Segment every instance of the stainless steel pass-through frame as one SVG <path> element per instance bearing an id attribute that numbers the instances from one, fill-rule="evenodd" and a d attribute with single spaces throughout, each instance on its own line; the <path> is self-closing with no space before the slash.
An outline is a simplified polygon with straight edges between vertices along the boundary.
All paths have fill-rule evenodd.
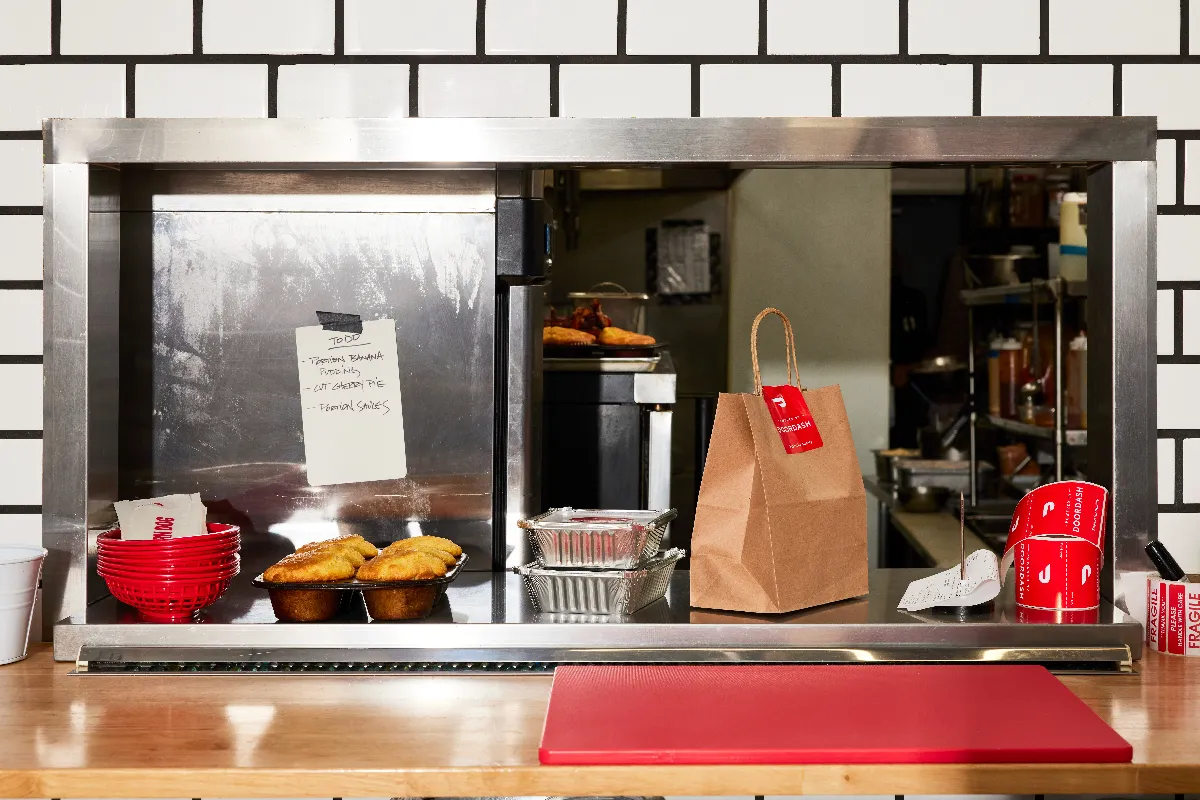
<path id="1" fill-rule="evenodd" d="M 206 170 L 245 176 L 239 196 L 261 204 L 270 195 L 294 213 L 448 211 L 441 203 L 487 202 L 524 190 L 530 171 L 543 168 L 597 166 L 801 167 L 814 165 L 1085 164 L 1090 168 L 1089 260 L 1090 422 L 1088 460 L 1092 478 L 1113 489 L 1104 590 L 1111 595 L 1119 572 L 1147 568 L 1142 547 L 1156 535 L 1154 437 L 1155 123 L 1152 118 L 1097 118 L 625 119 L 179 120 L 132 119 L 47 121 L 45 135 L 46 301 L 46 416 L 43 512 L 44 540 L 51 552 L 46 571 L 45 618 L 50 622 L 83 615 L 88 599 L 88 525 L 117 495 L 120 360 L 116 314 L 123 292 L 118 279 L 130 191 L 123 183 L 133 171 L 195 175 Z M 519 314 L 496 343 L 519 368 L 494 376 L 506 386 L 494 411 L 507 435 L 494 438 L 504 448 L 506 505 L 493 506 L 509 523 L 529 496 L 532 464 L 521 456 L 520 438 L 536 436 L 527 409 L 536 401 L 538 356 L 528 315 Z M 328 191 L 317 207 L 306 205 L 311 192 L 271 186 L 262 176 L 304 173 L 303 181 L 333 180 L 332 175 L 410 173 L 391 180 L 412 181 L 417 170 L 444 175 L 442 191 Z M 188 202 L 187 214 L 225 214 L 211 199 L 222 191 L 166 191 L 173 203 Z M 516 279 L 506 311 L 539 306 L 538 288 Z M 443 190 L 469 184 L 471 172 L 489 175 L 483 192 Z M 515 536 L 493 563 L 503 564 L 521 545 Z M 395 195 L 424 197 L 418 204 L 397 208 Z M 459 205 L 451 212 L 489 213 Z M 195 178 L 196 186 L 211 185 L 214 179 Z"/>

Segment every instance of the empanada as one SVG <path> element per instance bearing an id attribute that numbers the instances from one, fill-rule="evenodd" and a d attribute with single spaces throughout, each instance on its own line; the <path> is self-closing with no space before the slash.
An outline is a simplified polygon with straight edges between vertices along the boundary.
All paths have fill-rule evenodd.
<path id="1" fill-rule="evenodd" d="M 424 580 L 444 577 L 447 573 L 446 565 L 439 559 L 428 553 L 415 551 L 404 553 L 395 553 L 378 556 L 360 568 L 357 576 L 360 580 L 385 582 L 396 581 Z"/>
<path id="2" fill-rule="evenodd" d="M 275 583 L 303 583 L 346 580 L 354 577 L 356 566 L 346 557 L 345 553 L 336 549 L 321 549 L 293 553 L 265 570 L 263 574 L 264 581 Z"/>

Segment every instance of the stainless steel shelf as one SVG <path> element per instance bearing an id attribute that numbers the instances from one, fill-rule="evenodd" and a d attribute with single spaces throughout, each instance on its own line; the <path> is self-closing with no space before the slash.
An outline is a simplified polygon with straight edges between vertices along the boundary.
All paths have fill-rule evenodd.
<path id="1" fill-rule="evenodd" d="M 1048 440 L 1054 440 L 1054 429 L 1035 425 L 989 414 L 984 417 L 993 426 L 1017 435 L 1025 436 Z M 1087 446 L 1087 430 L 1065 430 L 1065 444 L 1072 446 Z"/>
<path id="2" fill-rule="evenodd" d="M 1039 303 L 1053 303 L 1055 288 L 1060 281 L 1056 280 L 1037 280 L 1027 283 L 960 290 L 960 297 L 967 306 L 1015 304 L 1029 304 L 1033 295 L 1036 291 Z M 1065 289 L 1064 297 L 1087 297 L 1087 281 L 1065 281 L 1061 282 Z"/>

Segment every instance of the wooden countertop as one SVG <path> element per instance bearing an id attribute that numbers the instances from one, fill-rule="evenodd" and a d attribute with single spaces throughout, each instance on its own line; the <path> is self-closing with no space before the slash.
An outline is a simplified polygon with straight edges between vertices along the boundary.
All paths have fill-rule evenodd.
<path id="1" fill-rule="evenodd" d="M 1142 675 L 1066 676 L 1062 680 L 1135 747 L 1132 765 L 1016 765 L 540 767 L 536 755 L 551 680 L 546 676 L 185 675 L 69 676 L 70 665 L 53 663 L 49 646 L 37 646 L 27 661 L 0 669 L 0 797 L 370 797 L 551 795 L 708 795 L 1069 793 L 1140 794 L 1200 792 L 1200 660 L 1150 655 L 1139 664 Z M 981 698 L 981 709 L 1004 698 Z"/>

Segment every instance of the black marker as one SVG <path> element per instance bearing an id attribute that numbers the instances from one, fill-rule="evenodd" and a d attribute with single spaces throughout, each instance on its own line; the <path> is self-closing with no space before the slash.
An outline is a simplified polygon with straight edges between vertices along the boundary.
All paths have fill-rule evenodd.
<path id="1" fill-rule="evenodd" d="M 1145 549 L 1161 577 L 1165 580 L 1180 582 L 1187 582 L 1187 576 L 1170 553 L 1161 542 L 1156 540 L 1149 543 Z"/>

